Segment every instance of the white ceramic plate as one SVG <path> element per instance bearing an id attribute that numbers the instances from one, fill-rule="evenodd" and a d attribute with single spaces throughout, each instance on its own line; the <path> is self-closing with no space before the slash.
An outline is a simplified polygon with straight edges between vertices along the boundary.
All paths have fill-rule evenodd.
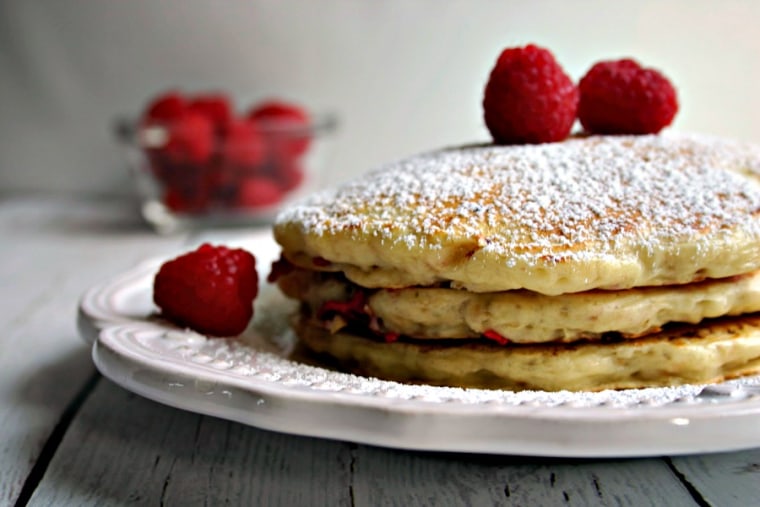
<path id="1" fill-rule="evenodd" d="M 760 447 L 760 377 L 714 385 L 588 393 L 510 392 L 406 385 L 340 373 L 299 363 L 288 358 L 295 340 L 285 324 L 292 307 L 271 285 L 262 285 L 253 325 L 240 339 L 211 339 L 175 327 L 155 317 L 152 302 L 152 278 L 162 260 L 156 258 L 85 292 L 79 308 L 79 324 L 82 336 L 93 344 L 93 360 L 102 374 L 131 391 L 172 406 L 277 431 L 407 449 L 567 457 L 646 456 L 712 452 Z M 267 234 L 241 240 L 240 244 L 257 254 L 259 270 L 264 277 L 278 250 Z"/>

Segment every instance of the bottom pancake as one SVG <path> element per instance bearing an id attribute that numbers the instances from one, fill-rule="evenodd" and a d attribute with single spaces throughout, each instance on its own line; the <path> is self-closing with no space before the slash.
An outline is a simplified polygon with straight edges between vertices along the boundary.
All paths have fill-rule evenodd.
<path id="1" fill-rule="evenodd" d="M 711 383 L 760 372 L 760 314 L 704 321 L 698 325 L 680 325 L 640 339 L 606 343 L 592 342 L 567 345 L 500 345 L 473 341 L 456 344 L 436 342 L 397 341 L 388 343 L 342 331 L 332 334 L 317 322 L 302 318 L 295 324 L 296 333 L 304 346 L 314 353 L 327 356 L 338 363 L 342 369 L 358 374 L 403 382 L 459 387 L 492 388 L 515 390 L 578 391 L 592 391 Z"/>

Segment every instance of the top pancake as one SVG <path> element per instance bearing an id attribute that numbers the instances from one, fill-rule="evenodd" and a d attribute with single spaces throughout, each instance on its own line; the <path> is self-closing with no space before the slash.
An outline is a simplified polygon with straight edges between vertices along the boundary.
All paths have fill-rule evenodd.
<path id="1" fill-rule="evenodd" d="M 760 147 L 711 138 L 677 135 L 575 137 L 562 143 L 510 146 L 475 146 L 441 150 L 389 164 L 338 188 L 318 193 L 282 211 L 275 221 L 275 236 L 290 262 L 309 268 L 344 272 L 353 282 L 368 287 L 398 288 L 442 283 L 476 292 L 499 291 L 522 288 L 550 295 L 584 291 L 596 288 L 619 290 L 632 287 L 687 283 L 702 279 L 727 277 L 760 269 L 760 179 Z"/>

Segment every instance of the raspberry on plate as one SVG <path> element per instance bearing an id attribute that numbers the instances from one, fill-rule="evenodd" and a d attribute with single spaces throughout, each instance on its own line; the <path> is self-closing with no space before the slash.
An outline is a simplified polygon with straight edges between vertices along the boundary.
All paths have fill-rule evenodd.
<path id="1" fill-rule="evenodd" d="M 237 336 L 246 329 L 253 315 L 253 302 L 258 292 L 258 281 L 254 255 L 242 249 L 203 244 L 196 250 L 185 254 L 164 263 L 154 278 L 153 297 L 163 316 L 178 325 L 186 326 L 200 333 L 216 336 Z"/>
<path id="2" fill-rule="evenodd" d="M 505 49 L 500 55 L 486 85 L 483 102 L 485 124 L 497 144 L 539 143 L 561 141 L 568 136 L 576 117 L 579 90 L 548 50 L 534 45 L 522 47 Z"/>
<path id="3" fill-rule="evenodd" d="M 591 133 L 604 134 L 655 134 L 672 123 L 678 108 L 678 104 L 676 90 L 667 78 L 656 70 L 643 67 L 631 59 L 599 62 L 592 67 L 581 80 L 579 84 L 580 97 L 578 116 L 583 128 Z"/>

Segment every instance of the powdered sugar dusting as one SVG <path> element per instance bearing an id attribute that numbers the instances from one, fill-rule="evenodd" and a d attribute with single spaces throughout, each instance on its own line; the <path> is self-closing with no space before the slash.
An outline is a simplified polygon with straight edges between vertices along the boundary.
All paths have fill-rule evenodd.
<path id="1" fill-rule="evenodd" d="M 281 212 L 276 223 L 297 223 L 307 234 L 328 235 L 345 231 L 401 242 L 410 247 L 434 248 L 450 238 L 477 238 L 488 252 L 524 260 L 600 255 L 622 242 L 634 242 L 654 247 L 677 238 L 694 238 L 727 228 L 740 228 L 760 238 L 760 227 L 756 214 L 760 208 L 760 186 L 746 178 L 746 174 L 760 175 L 760 148 L 711 138 L 680 135 L 604 136 L 571 139 L 565 142 L 525 146 L 477 146 L 437 151 L 389 164 L 339 188 L 319 193 Z M 587 248 L 591 242 L 598 250 Z"/>

